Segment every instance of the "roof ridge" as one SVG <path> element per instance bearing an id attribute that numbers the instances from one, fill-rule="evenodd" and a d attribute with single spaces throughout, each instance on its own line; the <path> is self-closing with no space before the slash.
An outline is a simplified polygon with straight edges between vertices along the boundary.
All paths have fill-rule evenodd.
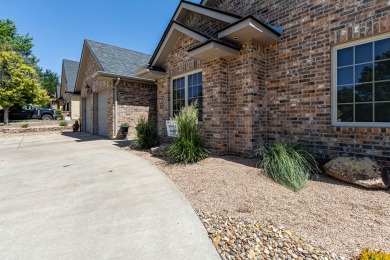
<path id="1" fill-rule="evenodd" d="M 63 59 L 63 61 L 67 61 L 80 63 L 78 62 L 80 61 L 76 61 L 67 59 Z"/>
<path id="2" fill-rule="evenodd" d="M 152 56 L 149 54 L 138 51 L 133 50 L 122 47 L 117 46 L 110 44 L 108 44 L 92 40 L 86 39 L 85 40 L 85 41 L 90 42 L 92 42 L 108 46 L 116 48 L 121 49 L 128 51 L 130 51 L 135 53 L 144 54 L 142 55 L 147 55 Z"/>

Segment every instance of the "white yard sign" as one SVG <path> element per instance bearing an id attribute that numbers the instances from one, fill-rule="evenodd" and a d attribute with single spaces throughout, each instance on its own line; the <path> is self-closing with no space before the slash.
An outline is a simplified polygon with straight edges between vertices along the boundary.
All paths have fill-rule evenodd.
<path id="1" fill-rule="evenodd" d="M 167 134 L 169 137 L 178 137 L 178 126 L 176 122 L 171 120 L 167 120 L 169 121 L 166 121 Z"/>

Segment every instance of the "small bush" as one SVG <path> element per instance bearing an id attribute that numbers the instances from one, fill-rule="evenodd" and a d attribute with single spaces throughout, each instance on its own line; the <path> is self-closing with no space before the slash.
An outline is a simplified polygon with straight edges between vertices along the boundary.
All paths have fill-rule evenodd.
<path id="1" fill-rule="evenodd" d="M 129 127 L 129 123 L 123 123 L 119 126 L 124 127 Z"/>
<path id="2" fill-rule="evenodd" d="M 151 122 L 147 121 L 142 117 L 142 118 L 138 119 L 138 123 L 136 129 L 136 139 L 131 143 L 130 147 L 136 149 L 150 149 L 150 148 L 158 146 L 159 142 L 158 141 L 158 137 L 157 128 Z"/>
<path id="3" fill-rule="evenodd" d="M 61 109 L 57 109 L 56 112 L 57 119 L 62 119 L 62 110 Z"/>
<path id="4" fill-rule="evenodd" d="M 28 128 L 29 126 L 29 124 L 27 123 L 25 123 L 21 125 L 21 128 Z"/>
<path id="5" fill-rule="evenodd" d="M 68 126 L 69 123 L 66 121 L 60 121 L 59 124 L 59 126 Z"/>
<path id="6" fill-rule="evenodd" d="M 258 150 L 258 154 L 262 155 L 263 159 L 259 162 L 257 166 L 263 168 L 268 176 L 278 183 L 294 191 L 298 191 L 304 186 L 311 174 L 316 174 L 320 172 L 317 161 L 315 159 L 310 153 L 298 147 L 298 145 L 287 142 L 276 142 L 272 145 L 267 147 L 263 147 Z"/>
<path id="7" fill-rule="evenodd" d="M 179 136 L 170 147 L 168 154 L 172 162 L 181 163 L 193 163 L 197 162 L 206 158 L 211 154 L 204 139 L 200 136 L 198 128 L 198 110 L 195 102 L 190 106 L 182 109 L 179 113 L 174 119 L 178 125 L 178 130 Z"/>
<path id="8" fill-rule="evenodd" d="M 390 254 L 384 253 L 380 251 L 376 252 L 371 251 L 368 249 L 363 249 L 361 252 L 360 256 L 354 258 L 357 260 L 390 260 Z"/>

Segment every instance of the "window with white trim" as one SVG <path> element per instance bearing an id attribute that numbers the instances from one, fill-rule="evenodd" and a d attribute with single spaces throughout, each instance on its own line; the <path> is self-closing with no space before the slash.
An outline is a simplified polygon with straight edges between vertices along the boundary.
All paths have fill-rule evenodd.
<path id="1" fill-rule="evenodd" d="M 390 35 L 387 35 L 361 41 L 340 46 L 336 46 L 333 50 L 333 122 L 335 125 L 366 126 L 390 126 Z"/>
<path id="2" fill-rule="evenodd" d="M 196 101 L 198 106 L 199 116 L 198 114 L 199 121 L 202 121 L 202 117 L 203 115 L 202 111 L 203 105 L 203 98 L 202 75 L 202 71 L 193 72 L 173 78 L 171 85 L 171 117 L 175 116 L 182 108 L 190 105 Z"/>

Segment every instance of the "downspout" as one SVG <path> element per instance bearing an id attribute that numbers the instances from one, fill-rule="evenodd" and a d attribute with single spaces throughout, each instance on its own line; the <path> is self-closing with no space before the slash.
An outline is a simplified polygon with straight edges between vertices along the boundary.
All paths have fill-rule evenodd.
<path id="1" fill-rule="evenodd" d="M 118 77 L 115 84 L 114 89 L 114 98 L 115 102 L 114 111 L 114 133 L 116 139 L 117 137 L 117 130 L 118 132 L 117 125 L 117 120 L 118 104 L 118 85 L 121 79 Z"/>

